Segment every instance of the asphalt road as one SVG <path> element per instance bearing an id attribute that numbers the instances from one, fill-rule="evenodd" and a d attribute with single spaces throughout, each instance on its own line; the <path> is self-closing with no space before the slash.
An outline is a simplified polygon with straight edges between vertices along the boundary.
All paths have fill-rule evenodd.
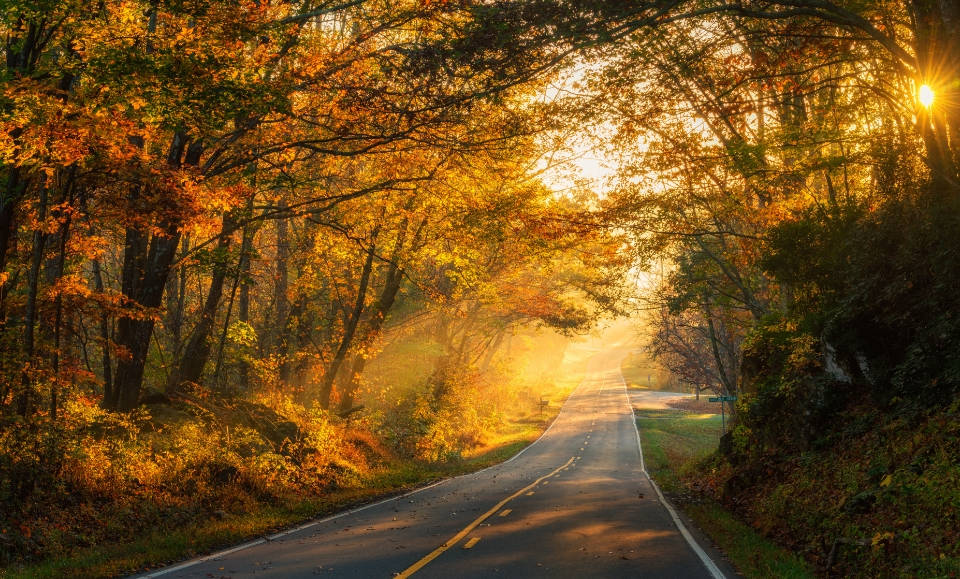
<path id="1" fill-rule="evenodd" d="M 675 518 L 645 475 L 633 415 L 619 370 L 619 362 L 628 350 L 615 347 L 598 352 L 589 360 L 586 378 L 565 404 L 557 419 L 540 440 L 506 463 L 321 521 L 208 557 L 157 571 L 143 577 L 219 578 L 224 577 L 381 577 L 454 578 L 495 577 L 527 578 L 556 577 L 618 578 L 623 577 L 723 577 L 707 555 L 700 556 L 675 523 Z"/>

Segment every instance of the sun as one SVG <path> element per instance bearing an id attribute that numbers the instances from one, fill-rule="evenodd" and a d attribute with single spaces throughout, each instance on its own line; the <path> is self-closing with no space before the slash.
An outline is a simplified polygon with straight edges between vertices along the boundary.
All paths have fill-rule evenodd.
<path id="1" fill-rule="evenodd" d="M 923 84 L 919 87 L 917 95 L 919 101 L 924 107 L 929 109 L 932 105 L 934 100 L 934 92 L 930 86 L 926 84 Z"/>

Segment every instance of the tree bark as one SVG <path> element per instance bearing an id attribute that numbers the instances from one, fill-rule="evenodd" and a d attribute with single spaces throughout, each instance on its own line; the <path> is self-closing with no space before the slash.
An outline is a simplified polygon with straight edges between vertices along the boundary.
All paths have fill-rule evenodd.
<path id="1" fill-rule="evenodd" d="M 406 222 L 400 232 L 389 263 L 383 288 L 379 297 L 372 309 L 372 313 L 364 338 L 365 342 L 372 343 L 380 336 L 387 315 L 393 306 L 402 284 L 403 272 L 399 264 L 406 232 Z M 355 357 L 349 373 L 346 378 L 340 405 L 340 414 L 349 412 L 353 407 L 358 387 L 358 379 L 364 369 L 368 358 L 365 353 L 360 353 Z"/>
<path id="2" fill-rule="evenodd" d="M 717 373 L 720 379 L 723 390 L 721 396 L 736 395 L 736 383 L 732 380 L 728 373 L 726 364 L 719 349 L 719 342 L 720 338 L 717 334 L 713 317 L 710 308 L 706 306 L 705 310 L 709 331 L 709 339 L 712 351 L 717 368 Z M 735 414 L 735 408 L 733 404 L 729 404 L 731 417 Z"/>
<path id="3" fill-rule="evenodd" d="M 253 226 L 248 224 L 243 229 L 242 237 L 243 236 L 240 265 L 238 273 L 240 281 L 238 304 L 238 321 L 249 323 L 250 299 L 250 274 L 251 270 L 250 261 L 250 253 L 252 248 L 254 232 Z"/>
<path id="4" fill-rule="evenodd" d="M 329 408 L 334 383 L 355 335 L 356 329 L 364 308 L 364 303 L 371 274 L 375 251 L 375 242 L 379 229 L 373 231 L 371 238 L 371 244 L 367 251 L 358 286 L 356 300 L 345 321 L 343 335 L 337 350 L 320 384 L 318 395 L 318 400 L 322 408 L 327 409 Z"/>
<path id="5" fill-rule="evenodd" d="M 507 327 L 503 327 L 496 332 L 495 336 L 486 349 L 479 367 L 481 372 L 485 372 L 489 370 L 496 352 L 500 349 L 507 332 Z"/>
<path id="6" fill-rule="evenodd" d="M 113 399 L 112 388 L 113 384 L 112 379 L 112 368 L 110 352 L 111 344 L 108 316 L 105 309 L 101 309 L 99 324 L 99 331 L 102 344 L 102 358 L 101 356 L 104 390 L 104 400 Z M 93 274 L 96 291 L 102 295 L 105 293 L 100 263 L 96 258 L 92 263 Z"/>
<path id="7" fill-rule="evenodd" d="M 25 326 L 23 344 L 23 353 L 25 366 L 21 374 L 21 387 L 17 397 L 17 410 L 21 417 L 26 417 L 31 413 L 33 400 L 35 397 L 30 370 L 34 363 L 35 345 L 35 329 L 38 312 L 38 296 L 40 272 L 47 241 L 47 234 L 43 232 L 42 225 L 46 218 L 48 199 L 48 189 L 44 186 L 40 189 L 39 210 L 39 221 L 42 226 L 33 232 L 33 243 L 30 267 L 28 277 L 28 293 L 25 311 Z"/>
<path id="8" fill-rule="evenodd" d="M 166 291 L 166 318 L 165 323 L 166 329 L 169 334 L 170 350 L 176 357 L 182 349 L 182 332 L 184 317 L 185 299 L 187 279 L 187 271 L 181 262 L 179 267 L 171 270 L 168 279 Z M 182 241 L 179 254 L 181 260 L 189 253 L 190 244 L 189 235 L 185 235 Z"/>
<path id="9" fill-rule="evenodd" d="M 51 388 L 49 413 L 52 420 L 57 420 L 58 408 L 59 382 L 62 335 L 63 313 L 63 304 L 62 295 L 58 292 L 55 302 L 54 341 L 52 355 L 52 368 L 54 376 Z M 67 213 L 63 220 L 59 231 L 58 250 L 58 255 L 54 269 L 55 279 L 60 280 L 63 276 L 65 271 L 66 257 L 66 248 L 70 232 L 71 220 L 71 214 Z M 72 183 L 76 168 L 72 166 L 68 182 L 66 198 L 71 204 L 73 200 Z"/>
<path id="10" fill-rule="evenodd" d="M 251 253 L 255 231 L 252 225 L 248 224 L 243 227 L 240 264 L 238 270 L 239 293 L 237 318 L 239 322 L 249 323 L 250 297 L 250 291 Z M 240 366 L 238 389 L 242 392 L 249 388 L 250 378 L 250 368 L 247 361 L 241 359 Z"/>
<path id="11" fill-rule="evenodd" d="M 234 282 L 231 291 L 220 334 L 218 344 L 218 348 L 212 380 L 215 388 L 222 394 L 232 395 L 236 394 L 235 390 L 229 391 L 221 385 L 220 378 L 223 362 L 225 345 L 232 313 L 236 299 L 237 290 L 240 282 L 240 275 L 239 273 L 241 264 L 238 262 L 238 273 L 234 278 Z M 240 262 L 244 259 L 241 254 Z"/>
<path id="12" fill-rule="evenodd" d="M 0 194 L 0 275 L 4 272 L 6 268 L 8 254 L 15 236 L 15 228 L 14 211 L 25 190 L 26 183 L 22 181 L 19 168 L 10 166 L 7 170 L 7 177 L 4 190 Z M 5 279 L 0 282 L 0 329 L 4 324 L 6 316 L 5 299 L 9 290 L 10 280 Z"/>
<path id="13" fill-rule="evenodd" d="M 117 364 L 114 384 L 111 390 L 111 398 L 104 398 L 103 406 L 108 409 L 124 412 L 130 411 L 137 406 L 142 385 L 147 355 L 155 321 L 143 314 L 160 307 L 167 280 L 181 236 L 179 219 L 172 218 L 163 226 L 163 233 L 154 234 L 148 242 L 148 234 L 136 226 L 127 227 L 122 276 L 122 289 L 124 297 L 140 311 L 136 315 L 119 318 L 115 343 L 124 354 Z M 193 143 L 188 147 L 185 133 L 178 131 L 173 138 L 167 161 L 173 168 L 184 164 L 196 166 L 203 151 L 201 143 Z M 135 189 L 131 200 L 136 200 L 138 193 Z"/>
<path id="14" fill-rule="evenodd" d="M 274 292 L 273 301 L 273 315 L 264 321 L 268 326 L 265 332 L 268 349 L 275 349 L 284 342 L 282 335 L 283 326 L 276 321 L 286 321 L 290 313 L 290 305 L 288 299 L 288 261 L 289 253 L 288 224 L 285 216 L 276 220 L 276 233 L 277 247 L 276 251 Z M 280 200 L 279 207 L 281 214 L 286 208 L 286 201 Z M 280 354 L 285 355 L 286 351 Z"/>
<path id="15" fill-rule="evenodd" d="M 14 79 L 26 77 L 34 72 L 40 55 L 44 36 L 43 24 L 36 22 L 25 23 L 21 20 L 15 28 L 8 31 L 5 46 L 5 74 Z M 20 168 L 11 164 L 6 166 L 6 181 L 4 190 L 0 192 L 0 274 L 5 271 L 9 251 L 16 236 L 15 212 L 26 191 L 27 181 Z M 5 280 L 0 283 L 0 330 L 5 320 L 5 299 L 9 289 L 9 280 Z M 18 128 L 9 133 L 14 149 L 19 148 L 19 140 L 23 130 Z"/>
<path id="16" fill-rule="evenodd" d="M 231 238 L 230 232 L 236 227 L 232 214 L 228 213 L 223 216 L 221 233 L 216 248 L 216 259 L 206 299 L 197 324 L 194 328 L 179 360 L 167 384 L 167 394 L 175 393 L 184 383 L 199 383 L 205 366 L 209 358 L 211 349 L 210 339 L 227 276 Z"/>

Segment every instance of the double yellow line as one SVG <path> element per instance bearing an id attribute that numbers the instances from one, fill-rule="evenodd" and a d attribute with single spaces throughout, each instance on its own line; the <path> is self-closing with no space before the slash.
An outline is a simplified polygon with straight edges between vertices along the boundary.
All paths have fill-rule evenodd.
<path id="1" fill-rule="evenodd" d="M 510 501 L 524 493 L 546 479 L 553 476 L 571 464 L 577 457 L 571 457 L 566 463 L 502 500 L 493 507 L 473 521 L 463 529 L 436 549 L 396 576 L 396 579 L 406 579 L 421 569 L 444 552 L 454 546 L 480 524 L 499 510 Z"/>

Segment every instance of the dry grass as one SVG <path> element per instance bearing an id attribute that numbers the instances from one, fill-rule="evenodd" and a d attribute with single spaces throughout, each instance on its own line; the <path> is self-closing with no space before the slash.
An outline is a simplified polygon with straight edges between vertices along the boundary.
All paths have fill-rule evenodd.
<path id="1" fill-rule="evenodd" d="M 720 403 L 712 403 L 707 401 L 706 397 L 702 397 L 699 401 L 693 398 L 683 398 L 672 400 L 666 402 L 667 406 L 686 412 L 701 414 L 721 414 Z"/>

